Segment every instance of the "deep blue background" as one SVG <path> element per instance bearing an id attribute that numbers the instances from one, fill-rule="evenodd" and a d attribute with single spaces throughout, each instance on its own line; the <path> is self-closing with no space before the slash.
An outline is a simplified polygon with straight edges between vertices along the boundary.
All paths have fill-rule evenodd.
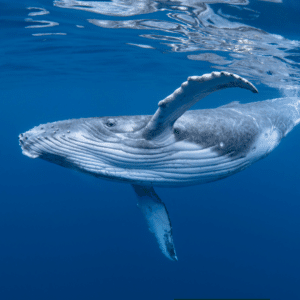
<path id="1" fill-rule="evenodd" d="M 5 1 L 0 2 L 2 28 L 0 32 L 1 45 L 0 98 L 1 158 L 0 193 L 0 299 L 126 299 L 221 298 L 243 298 L 299 299 L 300 239 L 299 129 L 295 129 L 270 156 L 242 172 L 227 179 L 206 185 L 176 189 L 156 189 L 167 206 L 173 224 L 174 239 L 179 261 L 175 263 L 168 260 L 161 254 L 138 209 L 132 188 L 128 185 L 94 179 L 40 160 L 32 160 L 22 155 L 18 142 L 18 134 L 42 123 L 72 118 L 112 115 L 151 114 L 156 110 L 157 102 L 172 92 L 189 76 L 212 71 L 208 62 L 186 60 L 186 53 L 170 53 L 156 41 L 151 42 L 157 50 L 137 48 L 124 43 L 146 43 L 135 31 L 104 29 L 88 24 L 86 18 L 94 17 L 91 13 L 54 8 L 51 1 Z M 284 11 L 280 27 L 267 18 L 260 18 L 262 29 L 299 40 L 299 26 L 291 27 L 291 20 L 299 22 L 299 7 L 293 2 L 281 4 L 254 2 L 267 17 L 267 10 Z M 278 91 L 259 85 L 260 94 L 256 96 L 246 91 L 228 90 L 217 93 L 197 104 L 197 108 L 214 107 L 234 100 L 257 101 L 280 96 Z M 67 36 L 32 37 L 34 30 L 25 28 L 29 5 L 49 9 L 50 14 L 38 18 L 60 22 L 54 32 L 66 32 Z M 76 28 L 75 24 L 84 25 L 84 29 Z"/>

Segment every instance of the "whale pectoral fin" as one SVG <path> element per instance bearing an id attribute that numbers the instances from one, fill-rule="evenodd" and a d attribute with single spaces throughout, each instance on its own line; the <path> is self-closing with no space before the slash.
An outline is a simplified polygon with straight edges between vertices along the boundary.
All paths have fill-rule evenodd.
<path id="1" fill-rule="evenodd" d="M 138 199 L 138 206 L 141 210 L 145 216 L 149 229 L 155 236 L 161 250 L 164 255 L 168 258 L 174 261 L 177 261 L 177 258 L 173 241 L 172 230 L 170 219 L 165 205 L 160 199 L 152 187 L 137 185 L 132 185 L 134 189 Z"/>
<path id="2" fill-rule="evenodd" d="M 245 79 L 237 75 L 226 72 L 213 72 L 210 74 L 205 74 L 201 76 L 192 76 L 170 95 L 158 103 L 159 107 L 143 131 L 143 137 L 149 140 L 151 139 L 164 138 L 166 134 L 170 134 L 174 122 L 186 111 L 197 102 L 213 92 L 223 89 L 233 87 L 238 87 L 246 89 L 258 94 L 258 92 L 254 85 Z"/>

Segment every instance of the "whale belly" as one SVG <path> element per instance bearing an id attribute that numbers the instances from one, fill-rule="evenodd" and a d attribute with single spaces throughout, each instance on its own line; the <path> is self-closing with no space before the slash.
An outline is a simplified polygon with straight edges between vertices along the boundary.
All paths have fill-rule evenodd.
<path id="1" fill-rule="evenodd" d="M 236 157 L 230 157 L 230 155 L 221 155 L 212 148 L 201 149 L 201 147 L 192 143 L 183 141 L 167 146 L 150 149 L 138 149 L 107 142 L 99 144 L 83 137 L 77 140 L 65 137 L 52 139 L 48 138 L 44 141 L 40 142 L 42 145 L 39 157 L 45 160 L 100 178 L 117 181 L 156 186 L 172 187 L 185 186 L 210 182 L 229 176 L 241 170 L 250 165 L 254 161 L 258 159 L 253 154 L 250 159 L 246 156 Z"/>

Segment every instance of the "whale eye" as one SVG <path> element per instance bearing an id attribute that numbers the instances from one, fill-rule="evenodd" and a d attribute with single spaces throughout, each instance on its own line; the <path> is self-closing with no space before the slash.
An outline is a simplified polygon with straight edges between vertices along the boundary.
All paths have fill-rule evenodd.
<path id="1" fill-rule="evenodd" d="M 106 123 L 107 128 L 108 127 L 112 127 L 116 125 L 116 121 L 112 119 L 108 119 Z"/>
<path id="2" fill-rule="evenodd" d="M 185 127 L 181 125 L 177 125 L 174 129 L 173 127 L 173 133 L 176 140 L 179 141 L 183 140 L 187 138 L 188 138 L 188 134 L 185 129 Z"/>

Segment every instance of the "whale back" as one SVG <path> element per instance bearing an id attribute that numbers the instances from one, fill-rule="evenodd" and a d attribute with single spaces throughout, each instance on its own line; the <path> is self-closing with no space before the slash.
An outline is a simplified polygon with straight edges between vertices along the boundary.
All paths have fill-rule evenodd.
<path id="1" fill-rule="evenodd" d="M 177 120 L 173 127 L 173 132 L 177 141 L 187 141 L 198 145 L 204 148 L 212 148 L 220 155 L 227 155 L 231 157 L 242 156 L 246 155 L 251 149 L 262 133 L 268 131 L 276 131 L 280 140 L 290 132 L 294 126 L 299 123 L 299 115 L 297 107 L 299 100 L 298 98 L 282 98 L 245 104 L 241 104 L 234 102 L 215 109 L 195 110 L 188 111 Z"/>

